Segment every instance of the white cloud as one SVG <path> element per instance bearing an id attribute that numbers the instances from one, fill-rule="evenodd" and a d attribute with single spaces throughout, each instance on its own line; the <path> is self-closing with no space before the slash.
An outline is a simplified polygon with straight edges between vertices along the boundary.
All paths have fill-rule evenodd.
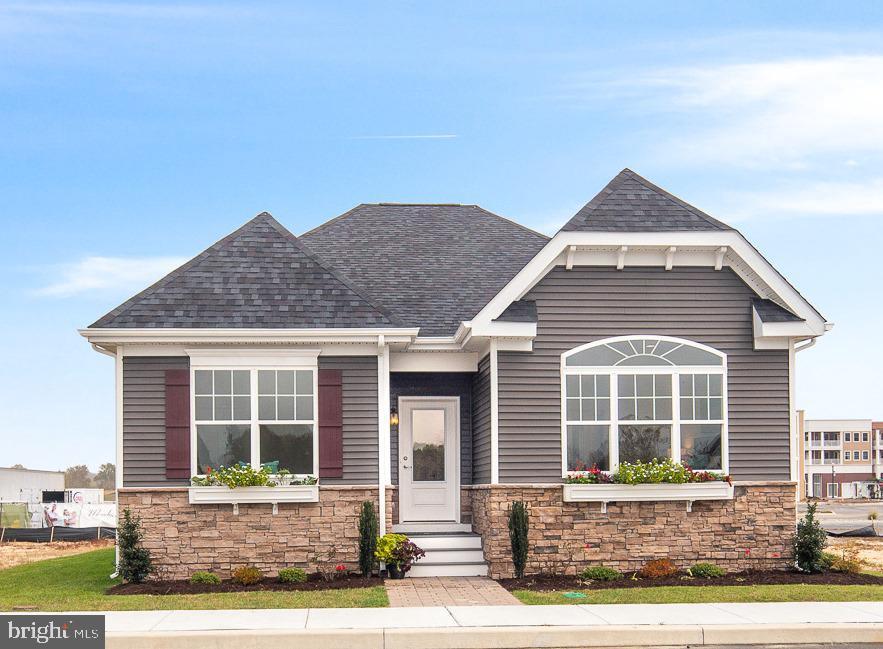
<path id="1" fill-rule="evenodd" d="M 642 113 L 668 114 L 678 119 L 672 127 L 677 133 L 663 142 L 660 153 L 697 163 L 710 162 L 751 166 L 783 166 L 797 170 L 813 162 L 815 157 L 832 154 L 850 158 L 863 151 L 878 155 L 883 148 L 883 56 L 836 56 L 826 58 L 781 60 L 753 63 L 682 67 L 658 70 L 623 81 L 609 81 L 606 87 L 622 100 L 631 100 L 630 108 Z"/>
<path id="2" fill-rule="evenodd" d="M 185 262 L 187 258 L 171 257 L 154 257 L 132 258 L 90 256 L 73 263 L 58 266 L 59 276 L 56 281 L 35 291 L 40 296 L 67 297 L 95 291 L 136 290 L 145 288 Z"/>
<path id="3" fill-rule="evenodd" d="M 878 178 L 863 182 L 814 182 L 801 186 L 787 186 L 781 189 L 764 192 L 754 192 L 739 194 L 739 201 L 746 216 L 760 215 L 807 216 L 883 216 L 883 178 Z"/>

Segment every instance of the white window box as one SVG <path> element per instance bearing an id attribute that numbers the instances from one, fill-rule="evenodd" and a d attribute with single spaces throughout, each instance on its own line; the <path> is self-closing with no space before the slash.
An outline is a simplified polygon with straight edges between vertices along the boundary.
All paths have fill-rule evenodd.
<path id="1" fill-rule="evenodd" d="M 608 502 L 679 501 L 686 501 L 688 511 L 692 510 L 692 502 L 702 500 L 728 500 L 733 498 L 734 490 L 733 486 L 724 481 L 678 484 L 641 484 L 637 485 L 615 484 L 563 484 L 563 498 L 565 502 L 602 502 L 602 511 L 606 512 Z"/>
<path id="2" fill-rule="evenodd" d="M 194 504 L 233 504 L 234 512 L 238 514 L 238 505 L 242 503 L 265 503 L 273 505 L 273 513 L 277 514 L 277 503 L 305 503 L 318 502 L 318 485 L 289 485 L 273 487 L 263 486 L 229 488 L 225 486 L 194 486 L 189 488 L 189 503 Z"/>

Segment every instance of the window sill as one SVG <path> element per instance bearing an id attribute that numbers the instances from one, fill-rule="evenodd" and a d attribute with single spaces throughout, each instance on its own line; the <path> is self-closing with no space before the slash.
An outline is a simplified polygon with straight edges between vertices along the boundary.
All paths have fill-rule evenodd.
<path id="1" fill-rule="evenodd" d="M 233 504 L 234 512 L 238 514 L 238 504 L 268 503 L 273 505 L 273 514 L 277 513 L 277 503 L 307 503 L 318 502 L 318 485 L 288 485 L 271 487 L 265 486 L 228 488 L 224 486 L 196 486 L 188 488 L 189 496 L 189 503 L 194 504 Z"/>
<path id="2" fill-rule="evenodd" d="M 687 503 L 687 511 L 692 511 L 692 502 L 702 500 L 729 500 L 733 498 L 734 488 L 728 482 L 716 481 L 712 482 L 679 484 L 644 484 L 636 485 L 614 484 L 563 484 L 563 502 L 601 502 L 602 512 L 606 512 L 608 502 L 642 502 L 665 501 L 683 501 Z"/>

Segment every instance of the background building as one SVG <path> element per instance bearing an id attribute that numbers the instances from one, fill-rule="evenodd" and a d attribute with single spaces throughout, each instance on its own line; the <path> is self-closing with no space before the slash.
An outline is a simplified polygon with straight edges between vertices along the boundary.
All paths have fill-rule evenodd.
<path id="1" fill-rule="evenodd" d="M 870 419 L 804 420 L 799 416 L 798 421 L 803 423 L 802 446 L 799 458 L 802 462 L 801 479 L 802 492 L 806 497 L 823 498 L 872 498 L 881 496 L 878 482 L 883 461 L 883 425 L 875 425 Z"/>
<path id="2" fill-rule="evenodd" d="M 42 491 L 64 491 L 65 485 L 65 473 L 61 471 L 49 471 L 13 468 L 0 468 L 0 502 L 12 502 L 17 503 L 26 502 L 41 502 Z"/>

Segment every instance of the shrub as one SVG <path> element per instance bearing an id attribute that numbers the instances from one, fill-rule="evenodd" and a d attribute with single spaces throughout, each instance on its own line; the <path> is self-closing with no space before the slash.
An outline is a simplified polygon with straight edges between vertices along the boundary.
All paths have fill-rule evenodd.
<path id="1" fill-rule="evenodd" d="M 190 576 L 190 584 L 209 584 L 216 585 L 221 583 L 220 577 L 208 571 L 196 571 Z"/>
<path id="2" fill-rule="evenodd" d="M 618 570 L 604 566 L 592 566 L 584 569 L 580 575 L 584 580 L 601 581 L 613 581 L 621 579 L 624 576 Z"/>
<path id="3" fill-rule="evenodd" d="M 153 569 L 150 552 L 142 546 L 143 535 L 140 518 L 133 516 L 130 509 L 126 507 L 124 511 L 123 520 L 118 531 L 119 561 L 117 568 L 119 575 L 124 581 L 134 583 L 141 583 L 149 576 Z"/>
<path id="4" fill-rule="evenodd" d="M 699 563 L 689 568 L 689 574 L 694 577 L 703 578 L 717 578 L 722 577 L 727 573 L 724 569 L 712 563 Z"/>
<path id="5" fill-rule="evenodd" d="M 254 566 L 242 566 L 233 571 L 232 576 L 232 580 L 236 583 L 243 585 L 252 585 L 260 582 L 263 578 L 263 572 L 258 568 Z"/>
<path id="6" fill-rule="evenodd" d="M 294 568 L 284 568 L 279 570 L 278 575 L 278 580 L 283 583 L 303 583 L 307 581 L 308 577 L 306 572 L 300 568 L 292 567 Z"/>
<path id="7" fill-rule="evenodd" d="M 860 558 L 858 548 L 851 543 L 842 549 L 840 555 L 832 554 L 830 565 L 830 569 L 834 571 L 853 574 L 860 573 L 864 564 Z"/>
<path id="8" fill-rule="evenodd" d="M 804 572 L 815 573 L 823 571 L 826 567 L 822 556 L 827 543 L 827 534 L 815 517 L 817 505 L 814 503 L 810 503 L 803 519 L 798 522 L 796 533 L 793 538 L 793 546 L 795 559 L 798 569 Z"/>
<path id="9" fill-rule="evenodd" d="M 369 501 L 364 501 L 360 511 L 358 527 L 359 531 L 359 567 L 363 576 L 368 577 L 372 574 L 375 563 L 375 554 L 377 547 L 378 522 L 373 502 Z"/>
<path id="10" fill-rule="evenodd" d="M 868 515 L 868 520 L 877 520 L 878 518 L 878 512 L 876 511 L 871 511 Z"/>
<path id="11" fill-rule="evenodd" d="M 414 562 L 425 556 L 424 551 L 402 534 L 387 533 L 378 540 L 375 558 L 389 565 L 397 565 L 405 573 L 409 571 Z"/>
<path id="12" fill-rule="evenodd" d="M 821 567 L 823 571 L 830 570 L 833 564 L 836 559 L 836 555 L 832 553 L 828 552 L 822 552 L 821 559 Z"/>
<path id="13" fill-rule="evenodd" d="M 528 541 L 529 515 L 526 504 L 522 501 L 517 501 L 512 503 L 510 507 L 508 525 L 513 562 L 516 578 L 523 578 L 528 555 Z"/>
<path id="14" fill-rule="evenodd" d="M 639 573 L 641 577 L 653 579 L 654 578 L 660 578 L 672 576 L 678 572 L 678 568 L 666 557 L 661 559 L 651 560 L 640 569 Z"/>

